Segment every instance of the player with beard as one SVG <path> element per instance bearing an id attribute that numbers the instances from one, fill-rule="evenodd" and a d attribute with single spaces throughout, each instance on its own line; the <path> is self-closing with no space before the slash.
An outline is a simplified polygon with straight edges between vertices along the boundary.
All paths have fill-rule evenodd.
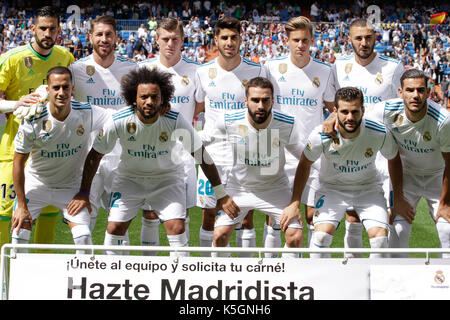
<path id="1" fill-rule="evenodd" d="M 300 199 L 311 169 L 312 164 L 321 157 L 321 165 L 319 173 L 319 182 L 320 186 L 316 193 L 314 218 L 313 216 L 314 232 L 311 241 L 310 248 L 329 248 L 335 231 L 344 215 L 347 208 L 352 206 L 369 234 L 371 248 L 386 248 L 388 244 L 388 228 L 389 218 L 380 179 L 375 166 L 375 158 L 379 151 L 388 159 L 394 159 L 398 154 L 398 148 L 391 134 L 382 123 L 374 121 L 364 117 L 363 94 L 359 89 L 352 87 L 343 87 L 336 92 L 335 103 L 335 110 L 338 121 L 337 127 L 340 133 L 339 140 L 333 139 L 321 132 L 322 126 L 316 127 L 310 135 L 297 169 L 294 184 L 293 196 L 290 204 L 284 211 L 281 225 L 282 229 L 293 219 L 298 219 Z M 310 258 L 329 257 L 327 253 L 312 253 Z M 392 166 L 393 172 L 401 170 L 398 166 Z M 371 254 L 371 257 L 380 257 L 380 254 Z"/>
<path id="2" fill-rule="evenodd" d="M 407 200 L 407 208 L 403 211 L 393 210 L 391 216 L 393 223 L 393 235 L 390 239 L 390 247 L 408 248 L 410 235 L 412 230 L 412 223 L 415 217 L 415 209 L 421 197 L 425 199 L 430 209 L 430 214 L 435 222 L 438 236 L 442 248 L 450 248 L 450 240 L 449 178 L 450 148 L 450 114 L 445 108 L 429 99 L 429 89 L 427 85 L 428 78 L 422 71 L 415 69 L 409 69 L 403 74 L 399 91 L 401 98 L 388 100 L 377 105 L 372 112 L 373 116 L 383 121 L 398 143 L 400 156 L 403 169 L 403 187 L 400 194 L 394 193 L 394 206 Z M 450 254 L 443 254 L 443 258 L 449 258 Z M 408 257 L 408 255 L 399 255 L 403 257 Z"/>
<path id="3" fill-rule="evenodd" d="M 11 49 L 0 57 L 0 96 L 7 100 L 19 100 L 23 97 L 33 92 L 41 85 L 46 84 L 47 72 L 54 66 L 67 66 L 75 60 L 72 54 L 65 48 L 55 45 L 56 40 L 60 32 L 59 19 L 59 10 L 54 7 L 44 7 L 37 10 L 34 19 L 34 24 L 31 28 L 33 33 L 34 41 L 28 44 Z M 6 113 L 7 119 L 5 129 L 1 138 L 0 151 L 0 184 L 3 188 L 0 203 L 0 246 L 9 241 L 9 227 L 15 195 L 12 173 L 14 150 L 14 141 L 20 122 L 12 113 Z M 37 221 L 34 243 L 54 243 L 54 232 L 59 212 L 56 207 L 46 207 Z"/>
<path id="4" fill-rule="evenodd" d="M 216 59 L 197 67 L 197 80 L 199 84 L 196 101 L 203 102 L 203 108 L 198 111 L 205 111 L 205 121 L 202 134 L 213 136 L 214 140 L 207 148 L 218 169 L 223 183 L 227 184 L 227 177 L 232 164 L 231 147 L 225 136 L 220 135 L 216 129 L 215 123 L 217 119 L 223 117 L 224 112 L 245 108 L 245 84 L 254 77 L 265 76 L 265 70 L 259 63 L 255 63 L 240 56 L 239 49 L 242 41 L 240 33 L 241 28 L 239 19 L 227 17 L 218 21 L 215 26 L 215 41 L 218 47 L 219 55 Z M 199 170 L 197 182 L 197 205 L 202 208 L 203 219 L 199 237 L 201 246 L 208 247 L 212 246 L 214 225 L 217 214 L 215 196 L 211 184 L 205 177 L 201 170 Z M 236 232 L 236 243 L 238 247 L 256 247 L 256 234 L 253 224 L 253 211 L 250 211 L 241 229 Z M 248 255 L 241 252 L 240 256 Z"/>
<path id="5" fill-rule="evenodd" d="M 125 100 L 121 94 L 120 84 L 123 77 L 132 70 L 136 70 L 137 66 L 135 62 L 119 55 L 115 53 L 115 47 L 118 37 L 116 21 L 113 17 L 105 15 L 103 16 L 97 16 L 91 23 L 91 28 L 89 31 L 89 40 L 93 46 L 93 50 L 92 54 L 71 64 L 69 67 L 73 74 L 74 84 L 75 88 L 73 94 L 76 101 L 84 101 L 108 110 L 111 114 L 126 106 Z M 119 161 L 121 148 L 118 143 L 113 151 L 103 157 L 92 185 L 90 197 L 92 207 L 90 227 L 92 232 L 95 226 L 99 209 L 102 207 L 107 209 L 109 204 L 112 180 Z M 127 237 L 125 244 L 130 243 Z M 92 137 L 95 138 L 96 134 Z"/>
<path id="6" fill-rule="evenodd" d="M 285 161 L 285 148 L 299 158 L 303 149 L 298 141 L 304 141 L 304 137 L 298 136 L 298 132 L 303 132 L 296 127 L 303 125 L 290 115 L 272 109 L 274 102 L 274 89 L 272 84 L 268 79 L 261 77 L 252 78 L 247 84 L 245 91 L 245 104 L 247 109 L 226 113 L 216 121 L 216 130 L 226 137 L 232 147 L 232 154 L 233 164 L 227 181 L 226 190 L 240 208 L 240 214 L 236 217 L 219 212 L 218 217 L 215 223 L 213 247 L 224 247 L 228 245 L 230 237 L 234 229 L 240 226 L 248 211 L 255 209 L 260 211 L 271 217 L 272 226 L 279 230 L 282 210 L 289 202 L 291 197 L 291 191 L 288 178 L 284 169 Z M 302 219 L 293 220 L 284 227 L 287 248 L 299 248 L 302 244 Z M 299 257 L 294 253 L 283 253 L 282 257 Z"/>
<path id="7" fill-rule="evenodd" d="M 333 81 L 336 90 L 342 87 L 350 86 L 359 88 L 363 92 L 365 108 L 370 111 L 376 103 L 398 97 L 398 88 L 400 88 L 400 77 L 404 71 L 404 67 L 400 61 L 383 55 L 375 51 L 376 36 L 374 27 L 371 23 L 364 19 L 356 19 L 350 24 L 349 31 L 349 35 L 350 43 L 353 49 L 353 54 L 347 57 L 343 57 L 336 60 L 332 67 Z M 346 231 L 344 238 L 344 243 L 346 248 L 358 248 L 362 247 L 362 226 L 355 212 L 350 209 L 347 213 L 345 225 Z M 380 174 L 384 177 L 383 188 L 388 208 L 392 205 L 389 199 L 391 195 L 391 190 L 389 182 L 389 175 L 387 165 L 387 161 L 379 153 L 376 164 Z M 333 135 L 330 130 L 324 128 L 324 133 Z M 334 120 L 334 116 L 330 116 L 328 121 Z M 347 254 L 348 257 L 357 256 L 352 254 Z"/>
<path id="8" fill-rule="evenodd" d="M 182 138 L 184 148 L 194 156 L 212 184 L 218 197 L 218 207 L 231 215 L 237 215 L 239 209 L 225 192 L 216 168 L 203 146 L 200 139 L 192 125 L 178 112 L 170 111 L 160 116 L 161 110 L 167 107 L 175 91 L 170 74 L 155 69 L 140 68 L 126 75 L 122 82 L 122 90 L 124 98 L 129 106 L 116 112 L 106 124 L 103 130 L 97 137 L 91 150 L 86 159 L 80 191 L 69 206 L 69 213 L 74 214 L 83 208 L 90 206 L 89 193 L 93 178 L 103 155 L 112 151 L 118 139 L 122 147 L 119 164 L 111 188 L 112 196 L 104 245 L 121 245 L 130 224 L 142 206 L 147 205 L 155 211 L 165 227 L 170 246 L 183 248 L 187 243 L 184 225 L 186 215 L 186 195 L 183 164 L 175 160 L 179 152 L 177 139 Z M 117 253 L 112 251 L 107 251 L 108 255 Z M 180 255 L 188 255 L 184 252 Z"/>

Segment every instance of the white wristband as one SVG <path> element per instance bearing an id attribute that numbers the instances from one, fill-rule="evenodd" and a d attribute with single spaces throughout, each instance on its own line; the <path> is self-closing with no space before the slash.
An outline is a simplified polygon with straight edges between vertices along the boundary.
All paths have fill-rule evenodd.
<path id="1" fill-rule="evenodd" d="M 223 185 L 221 184 L 218 185 L 214 187 L 213 188 L 216 199 L 217 200 L 222 198 L 226 196 L 227 196 L 227 194 Z"/>

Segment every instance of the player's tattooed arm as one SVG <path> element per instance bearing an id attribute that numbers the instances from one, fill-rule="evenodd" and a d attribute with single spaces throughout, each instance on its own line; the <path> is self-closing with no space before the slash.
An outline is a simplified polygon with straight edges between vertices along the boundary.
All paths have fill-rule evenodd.
<path id="1" fill-rule="evenodd" d="M 435 220 L 436 224 L 438 220 L 441 217 L 450 223 L 450 185 L 449 187 L 450 181 L 450 153 L 442 152 L 443 157 L 445 162 L 445 166 L 444 173 L 442 189 L 440 201 Z"/>
<path id="2" fill-rule="evenodd" d="M 394 219 L 396 215 L 402 216 L 407 222 L 411 224 L 414 220 L 415 212 L 414 208 L 408 203 L 404 197 L 403 192 L 403 171 L 401 159 L 398 152 L 395 158 L 388 160 L 388 168 L 392 186 L 393 186 L 393 201 L 394 205 L 390 212 L 390 224 L 392 224 Z"/>
<path id="3" fill-rule="evenodd" d="M 91 149 L 85 161 L 82 177 L 82 180 L 79 192 L 77 193 L 67 207 L 69 215 L 75 215 L 79 213 L 83 208 L 88 208 L 89 212 L 91 212 L 91 207 L 89 199 L 90 192 L 92 181 L 96 173 L 101 160 L 104 155 L 98 152 L 93 149 Z"/>

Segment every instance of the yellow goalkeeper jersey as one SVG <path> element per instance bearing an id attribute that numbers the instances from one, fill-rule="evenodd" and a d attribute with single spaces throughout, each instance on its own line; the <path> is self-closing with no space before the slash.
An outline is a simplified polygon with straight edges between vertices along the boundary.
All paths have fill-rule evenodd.
<path id="1" fill-rule="evenodd" d="M 30 43 L 10 50 L 0 57 L 0 88 L 5 94 L 7 100 L 19 100 L 24 96 L 33 92 L 36 88 L 42 84 L 46 84 L 46 75 L 49 69 L 56 66 L 68 66 L 75 60 L 72 54 L 66 48 L 59 46 L 53 46 L 51 53 L 47 56 L 42 56 L 33 49 Z M 5 129 L 1 138 L 0 149 L 0 161 L 12 161 L 14 154 L 14 146 L 13 142 L 19 126 L 20 121 L 11 114 L 7 117 Z"/>

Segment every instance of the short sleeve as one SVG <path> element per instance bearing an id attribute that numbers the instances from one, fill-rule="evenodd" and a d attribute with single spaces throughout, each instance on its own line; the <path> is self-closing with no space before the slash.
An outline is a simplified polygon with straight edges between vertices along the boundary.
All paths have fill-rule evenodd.
<path id="1" fill-rule="evenodd" d="M 118 138 L 117 130 L 112 116 L 108 114 L 108 118 L 104 125 L 103 129 L 101 129 L 96 137 L 93 145 L 93 149 L 98 152 L 102 154 L 106 154 L 112 151 L 115 146 L 116 142 Z"/>
<path id="2" fill-rule="evenodd" d="M 381 154 L 388 160 L 392 159 L 397 155 L 398 151 L 398 145 L 395 140 L 390 131 L 388 129 L 386 132 L 385 140 L 381 149 L 380 150 Z"/>
<path id="3" fill-rule="evenodd" d="M 31 152 L 36 138 L 33 128 L 31 124 L 27 122 L 25 122 L 19 126 L 18 131 L 15 137 L 14 142 L 15 150 L 17 153 L 26 154 Z"/>
<path id="4" fill-rule="evenodd" d="M 320 131 L 321 127 L 322 126 L 318 126 L 312 131 L 307 140 L 306 145 L 303 152 L 306 158 L 311 161 L 314 162 L 319 159 L 323 152 L 322 135 Z"/>

